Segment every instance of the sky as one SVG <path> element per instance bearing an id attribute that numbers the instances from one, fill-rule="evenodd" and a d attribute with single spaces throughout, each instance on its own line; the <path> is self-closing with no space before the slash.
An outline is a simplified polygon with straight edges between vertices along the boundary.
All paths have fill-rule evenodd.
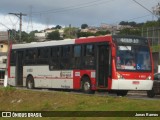
<path id="1" fill-rule="evenodd" d="M 19 18 L 16 16 L 7 13 L 20 13 L 27 14 L 27 16 L 23 16 L 22 19 L 22 30 L 28 32 L 34 30 L 42 30 L 44 29 L 53 27 L 57 25 L 65 26 L 69 26 L 69 23 L 70 25 L 75 27 L 79 27 L 83 24 L 87 24 L 90 26 L 99 26 L 103 23 L 115 25 L 122 21 L 130 21 L 128 22 L 134 21 L 139 23 L 154 20 L 156 20 L 156 17 L 155 17 L 148 11 L 149 10 L 152 11 L 152 8 L 156 6 L 160 1 L 160 0 L 135 0 L 138 2 L 145 7 L 144 8 L 135 2 L 134 0 L 0 0 L 0 31 L 4 30 L 11 29 L 19 30 Z M 146 8 L 149 9 L 147 10 L 145 9 Z"/>

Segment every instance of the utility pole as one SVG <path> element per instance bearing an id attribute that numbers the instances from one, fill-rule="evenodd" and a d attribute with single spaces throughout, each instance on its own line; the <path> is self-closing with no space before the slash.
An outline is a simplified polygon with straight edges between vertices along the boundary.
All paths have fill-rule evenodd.
<path id="1" fill-rule="evenodd" d="M 27 14 L 22 14 L 21 12 L 19 13 L 8 13 L 16 16 L 20 19 L 19 32 L 19 42 L 21 42 L 21 38 L 22 26 L 22 16 L 27 16 Z"/>

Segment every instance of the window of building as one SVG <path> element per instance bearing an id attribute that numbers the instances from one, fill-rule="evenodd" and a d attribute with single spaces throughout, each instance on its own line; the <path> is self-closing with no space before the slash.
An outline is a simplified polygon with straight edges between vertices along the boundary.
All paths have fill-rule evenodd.
<path id="1" fill-rule="evenodd" d="M 3 48 L 3 45 L 0 45 L 0 48 Z"/>

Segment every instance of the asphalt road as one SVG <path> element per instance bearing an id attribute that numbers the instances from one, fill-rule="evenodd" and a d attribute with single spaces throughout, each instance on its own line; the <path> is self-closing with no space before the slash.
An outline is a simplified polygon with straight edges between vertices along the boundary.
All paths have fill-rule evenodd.
<path id="1" fill-rule="evenodd" d="M 157 95 L 153 98 L 151 98 L 147 97 L 147 92 L 145 91 L 129 91 L 127 95 L 125 97 L 132 99 L 137 99 L 152 100 L 160 100 L 160 95 Z M 46 92 L 50 92 L 61 91 L 63 90 L 46 89 L 28 89 L 24 87 L 16 87 L 16 89 L 20 89 L 31 90 L 39 92 L 37 91 L 41 92 L 40 91 Z M 117 96 L 116 94 L 112 94 L 107 92 L 97 92 L 93 95 L 103 96 L 108 96 L 119 97 L 123 97 L 121 96 Z M 76 94 L 84 94 L 84 93 L 77 91 L 71 91 L 67 93 Z M 93 94 L 86 94 L 88 95 L 92 95 Z M 64 92 L 68 92 L 64 90 L 63 91 Z"/>

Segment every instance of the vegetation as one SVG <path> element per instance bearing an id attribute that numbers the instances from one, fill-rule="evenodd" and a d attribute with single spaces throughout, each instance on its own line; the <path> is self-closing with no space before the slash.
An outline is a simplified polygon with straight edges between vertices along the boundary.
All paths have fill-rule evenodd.
<path id="1" fill-rule="evenodd" d="M 55 31 L 54 31 L 48 34 L 47 39 L 52 40 L 61 40 L 62 38 L 61 39 L 60 34 L 57 30 Z"/>
<path id="2" fill-rule="evenodd" d="M 27 33 L 24 31 L 21 32 L 21 42 L 26 42 L 27 43 L 37 41 L 35 37 L 35 33 L 39 32 L 36 30 L 34 31 L 29 32 L 31 33 Z M 15 42 L 19 42 L 20 40 L 19 35 L 19 31 L 17 31 L 13 29 L 8 31 L 10 32 L 10 39 L 14 41 Z"/>
<path id="3" fill-rule="evenodd" d="M 48 34 L 47 39 L 53 40 L 57 40 L 69 38 L 77 38 L 81 37 L 96 36 L 110 34 L 110 31 L 106 30 L 101 30 L 95 33 L 89 32 L 80 32 L 82 31 L 78 28 L 74 27 L 67 27 L 64 29 L 64 33 L 62 37 L 58 31 L 58 30 L 62 28 L 60 25 L 58 25 L 50 29 L 55 29 L 55 31 L 51 33 Z M 160 26 L 160 20 L 156 20 L 158 21 L 148 21 L 145 23 L 137 23 L 133 21 L 130 22 L 126 21 L 122 21 L 118 24 L 121 25 L 123 25 L 127 27 L 125 27 L 119 31 L 118 35 L 136 35 L 141 36 L 142 28 L 145 29 L 151 27 L 156 27 Z M 21 42 L 32 42 L 37 41 L 37 40 L 34 34 L 39 32 L 36 30 L 34 31 L 29 32 L 31 33 L 22 32 L 22 38 Z M 12 30 L 8 30 L 10 31 L 11 39 L 13 40 L 17 40 L 14 42 L 19 42 L 19 31 L 15 31 L 14 29 Z M 81 26 L 81 30 L 82 29 L 88 28 L 88 25 L 86 24 L 82 24 Z M 143 34 L 145 34 L 144 32 Z"/>
<path id="4" fill-rule="evenodd" d="M 88 25 L 86 24 L 82 24 L 81 26 L 81 30 L 82 29 L 88 28 Z"/>
<path id="5" fill-rule="evenodd" d="M 159 111 L 160 101 L 158 100 L 141 100 L 131 99 L 124 97 L 120 97 L 100 96 L 95 95 L 77 94 L 67 92 L 53 91 L 43 91 L 37 90 L 39 91 L 21 90 L 17 90 L 13 88 L 8 87 L 6 88 L 0 88 L 0 102 L 1 108 L 0 106 L 0 111 Z M 146 120 L 147 118 L 140 117 L 138 120 Z M 92 120 L 95 118 L 90 118 L 86 117 L 90 120 Z M 66 118 L 60 118 L 58 119 L 62 119 L 66 120 Z M 121 120 L 125 119 L 122 117 L 123 118 L 119 118 Z M 117 118 L 113 118 L 111 119 L 116 120 Z M 105 120 L 107 118 L 100 118 Z M 131 118 L 127 118 L 131 120 L 133 119 Z M 50 118 L 46 118 L 44 119 L 48 119 Z M 76 120 L 78 119 L 77 117 Z M 79 118 L 82 119 L 84 118 Z"/>
<path id="6" fill-rule="evenodd" d="M 132 35 L 141 36 L 141 30 L 139 29 L 133 29 L 129 28 L 125 28 L 121 30 L 118 34 L 123 35 Z"/>
<path id="7" fill-rule="evenodd" d="M 70 38 L 72 39 L 77 37 L 77 34 L 78 28 L 72 27 L 67 27 L 64 29 L 64 33 L 63 37 L 64 39 L 67 38 L 65 39 Z"/>

